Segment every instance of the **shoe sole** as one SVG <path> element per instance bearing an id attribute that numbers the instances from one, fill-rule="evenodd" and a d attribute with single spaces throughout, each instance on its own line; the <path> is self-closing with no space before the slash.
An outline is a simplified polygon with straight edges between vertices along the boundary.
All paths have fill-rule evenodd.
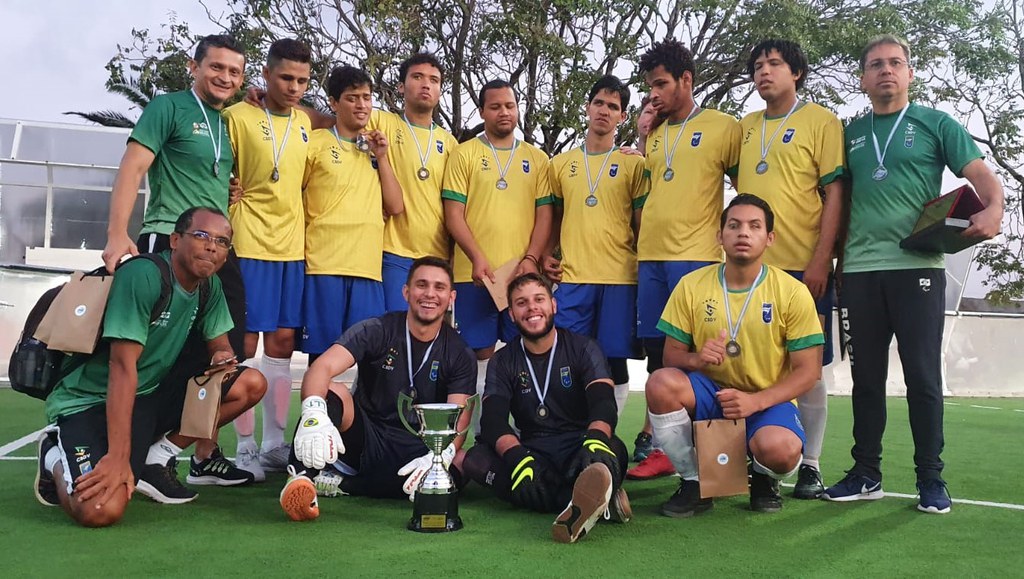
<path id="1" fill-rule="evenodd" d="M 319 515 L 319 510 L 315 485 L 308 478 L 300 477 L 288 482 L 282 490 L 279 499 L 280 505 L 291 520 L 298 521 L 315 520 Z"/>
<path id="2" fill-rule="evenodd" d="M 606 465 L 593 463 L 581 472 L 574 483 L 571 502 L 558 516 L 552 526 L 552 539 L 559 543 L 573 543 L 586 535 L 608 508 L 608 504 L 612 494 L 612 476 Z"/>
<path id="3" fill-rule="evenodd" d="M 822 498 L 824 493 L 824 489 L 814 491 L 810 491 L 812 492 L 794 490 L 791 496 L 795 499 L 804 500 L 814 500 Z"/>
<path id="4" fill-rule="evenodd" d="M 213 475 L 195 476 L 189 474 L 186 479 L 186 483 L 194 485 L 213 486 L 228 487 L 244 485 L 250 482 L 250 479 L 246 478 L 235 480 L 221 478 Z"/>
<path id="5" fill-rule="evenodd" d="M 952 508 L 948 507 L 944 509 L 940 509 L 936 507 L 932 506 L 924 506 L 918 503 L 917 509 L 922 512 L 930 514 L 948 514 Z"/>
<path id="6" fill-rule="evenodd" d="M 621 488 L 614 493 L 610 507 L 610 520 L 617 523 L 626 523 L 630 521 L 632 517 L 632 511 L 628 496 L 625 490 Z"/>
<path id="7" fill-rule="evenodd" d="M 60 506 L 59 500 L 55 502 L 52 502 L 43 497 L 39 490 L 42 480 L 43 469 L 41 464 L 44 458 L 42 449 L 45 439 L 50 433 L 44 433 L 37 442 L 37 470 L 33 488 L 34 495 L 40 504 L 47 507 L 55 507 Z M 54 490 L 56 494 L 56 481 L 53 479 Z"/>
<path id="8" fill-rule="evenodd" d="M 823 499 L 833 502 L 850 502 L 862 500 L 878 500 L 884 498 L 884 491 L 880 490 L 867 493 L 861 493 L 853 495 L 849 495 L 836 497 L 832 497 L 825 493 L 821 494 Z"/>
<path id="9" fill-rule="evenodd" d="M 661 511 L 662 515 L 673 518 L 688 518 L 704 513 L 713 509 L 714 505 L 713 500 L 706 503 L 699 503 L 694 510 L 685 512 L 678 512 L 667 509 L 662 505 Z"/>
<path id="10" fill-rule="evenodd" d="M 192 497 L 182 498 L 169 497 L 163 494 L 149 483 L 140 479 L 136 485 L 136 490 L 145 496 L 158 503 L 165 504 L 184 504 L 192 501 L 199 495 L 194 493 Z"/>
<path id="11" fill-rule="evenodd" d="M 667 473 L 659 473 L 651 475 L 646 475 L 646 476 L 631 474 L 627 470 L 626 478 L 630 480 L 641 480 L 639 481 L 650 480 L 671 476 L 678 474 L 675 472 Z"/>

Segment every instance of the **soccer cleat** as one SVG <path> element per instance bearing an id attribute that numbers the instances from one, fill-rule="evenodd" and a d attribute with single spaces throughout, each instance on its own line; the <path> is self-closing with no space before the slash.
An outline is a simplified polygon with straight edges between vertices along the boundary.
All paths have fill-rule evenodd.
<path id="1" fill-rule="evenodd" d="M 676 518 L 684 518 L 705 512 L 713 508 L 714 503 L 712 498 L 701 498 L 699 481 L 682 479 L 675 493 L 660 507 L 663 515 Z"/>
<path id="2" fill-rule="evenodd" d="M 244 443 L 237 449 L 235 460 L 235 466 L 240 469 L 252 473 L 254 482 L 264 482 L 266 478 L 265 472 L 259 460 L 259 452 L 257 446 L 252 442 Z"/>
<path id="3" fill-rule="evenodd" d="M 219 447 L 216 447 L 210 457 L 198 463 L 194 455 L 190 458 L 190 469 L 186 480 L 189 484 L 200 485 L 233 486 L 248 484 L 254 481 L 253 474 L 237 467 L 225 458 Z"/>
<path id="4" fill-rule="evenodd" d="M 675 468 L 665 453 L 659 449 L 654 449 L 647 457 L 636 466 L 627 471 L 626 478 L 634 480 L 647 480 L 676 474 Z"/>
<path id="5" fill-rule="evenodd" d="M 290 464 L 287 468 L 289 479 L 280 494 L 279 501 L 282 508 L 291 520 L 298 521 L 315 520 L 319 515 L 319 510 L 316 487 L 312 481 L 305 475 L 305 471 L 296 472 Z"/>
<path id="6" fill-rule="evenodd" d="M 951 500 L 946 487 L 946 483 L 941 479 L 936 478 L 932 479 L 919 480 L 917 483 L 917 488 L 919 492 L 919 502 L 917 508 L 923 512 L 935 514 L 945 514 L 950 512 L 951 508 Z"/>
<path id="7" fill-rule="evenodd" d="M 552 526 L 552 538 L 558 543 L 573 543 L 587 534 L 601 517 L 607 512 L 612 495 L 612 475 L 607 466 L 600 463 L 593 463 L 583 470 L 577 477 L 573 485 L 572 498 L 569 504 L 556 518 Z"/>
<path id="8" fill-rule="evenodd" d="M 843 502 L 862 500 L 875 500 L 883 498 L 884 494 L 881 483 L 862 475 L 848 473 L 843 479 L 823 492 L 822 498 L 830 501 Z"/>
<path id="9" fill-rule="evenodd" d="M 184 486 L 177 477 L 177 459 L 172 457 L 166 465 L 154 464 L 146 464 L 142 469 L 135 489 L 156 502 L 164 504 L 182 504 L 192 501 L 198 496 L 196 492 Z"/>
<path id="10" fill-rule="evenodd" d="M 809 500 L 821 498 L 824 491 L 822 480 L 819 470 L 813 466 L 804 464 L 800 466 L 797 481 L 792 496 L 797 499 Z"/>
<path id="11" fill-rule="evenodd" d="M 612 494 L 612 498 L 609 504 L 606 519 L 616 523 L 625 523 L 631 520 L 632 516 L 632 511 L 628 496 L 623 488 L 620 488 Z"/>
<path id="12" fill-rule="evenodd" d="M 779 481 L 767 475 L 755 471 L 750 473 L 750 510 L 757 512 L 773 513 L 782 510 L 782 498 L 779 489 Z"/>
<path id="13" fill-rule="evenodd" d="M 34 491 L 35 496 L 40 503 L 45 506 L 58 506 L 60 505 L 56 482 L 53 475 L 45 466 L 45 459 L 48 452 L 57 445 L 52 432 L 47 431 L 42 434 L 37 442 L 38 466 L 35 480 Z"/>
<path id="14" fill-rule="evenodd" d="M 322 471 L 313 478 L 313 482 L 316 489 L 317 496 L 326 497 L 335 497 L 347 494 L 340 489 L 340 485 L 344 478 L 341 474 Z"/>
<path id="15" fill-rule="evenodd" d="M 634 451 L 632 461 L 638 463 L 644 461 L 654 449 L 652 435 L 642 431 L 637 434 L 634 444 Z"/>
<path id="16" fill-rule="evenodd" d="M 289 456 L 291 452 L 291 445 L 285 443 L 266 451 L 261 451 L 259 457 L 259 462 L 265 472 L 285 472 L 289 464 Z"/>

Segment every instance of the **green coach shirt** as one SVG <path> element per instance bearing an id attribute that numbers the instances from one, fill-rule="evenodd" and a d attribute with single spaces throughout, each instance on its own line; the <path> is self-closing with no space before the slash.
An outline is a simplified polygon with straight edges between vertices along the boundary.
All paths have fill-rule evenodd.
<path id="1" fill-rule="evenodd" d="M 157 96 L 147 105 L 129 138 L 153 152 L 155 157 L 148 174 L 151 193 L 146 209 L 141 233 L 153 233 L 170 234 L 177 218 L 188 208 L 198 206 L 217 208 L 227 215 L 229 181 L 234 159 L 227 131 L 227 123 L 220 117 L 222 112 L 203 103 L 202 108 L 191 90 Z M 219 168 L 217 176 L 213 170 L 215 158 Z M 220 149 L 219 159 L 215 154 L 216 147 Z"/>
<path id="2" fill-rule="evenodd" d="M 161 275 L 157 266 L 150 261 L 139 259 L 126 264 L 117 270 L 109 295 L 103 322 L 102 340 L 129 340 L 143 345 L 143 351 L 137 363 L 138 384 L 137 395 L 153 392 L 171 368 L 181 351 L 198 313 L 200 291 L 186 292 L 172 276 L 172 292 L 166 308 L 155 322 L 150 323 L 153 308 L 159 298 L 161 287 Z M 108 389 L 110 352 L 109 344 L 103 343 L 88 361 L 60 381 L 47 399 L 45 407 L 48 421 L 53 424 L 59 416 L 67 416 L 106 402 Z M 208 340 L 224 334 L 233 327 L 218 277 L 213 275 L 210 280 L 210 293 L 201 322 L 201 334 Z M 170 251 L 165 251 L 160 255 L 170 262 Z"/>
<path id="3" fill-rule="evenodd" d="M 871 177 L 879 165 L 872 141 L 872 115 L 868 114 L 852 121 L 846 128 L 845 137 L 848 169 L 852 179 L 852 204 L 843 270 L 848 273 L 874 271 L 945 267 L 943 254 L 903 250 L 898 243 L 911 233 L 924 203 L 941 195 L 943 169 L 947 167 L 959 178 L 965 165 L 984 156 L 964 127 L 947 114 L 927 107 L 911 104 L 893 136 L 884 160 L 888 175 L 883 181 L 876 181 Z M 874 133 L 881 150 L 899 115 L 898 113 L 874 116 Z"/>

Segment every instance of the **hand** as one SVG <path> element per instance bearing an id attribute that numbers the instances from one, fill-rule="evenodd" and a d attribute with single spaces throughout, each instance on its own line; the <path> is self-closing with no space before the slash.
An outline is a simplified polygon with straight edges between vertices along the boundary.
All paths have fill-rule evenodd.
<path id="1" fill-rule="evenodd" d="M 580 474 L 583 470 L 593 464 L 600 463 L 608 467 L 616 487 L 621 483 L 621 475 L 619 462 L 614 452 L 610 447 L 610 437 L 600 430 L 589 429 L 581 447 L 574 456 L 573 463 L 569 470 L 570 475 L 574 478 Z"/>
<path id="2" fill-rule="evenodd" d="M 828 286 L 828 278 L 830 271 L 830 260 L 817 260 L 813 259 L 807 265 L 804 272 L 802 281 L 808 289 L 815 301 L 821 299 L 826 293 Z"/>
<path id="3" fill-rule="evenodd" d="M 472 274 L 472 278 L 475 285 L 484 286 L 483 281 L 486 277 L 491 283 L 496 283 L 496 279 L 486 259 L 481 259 L 472 262 L 473 267 Z"/>
<path id="4" fill-rule="evenodd" d="M 542 258 L 543 272 L 552 282 L 561 282 L 563 270 L 560 264 L 560 261 L 552 256 L 546 256 Z"/>
<path id="5" fill-rule="evenodd" d="M 370 152 L 374 157 L 381 158 L 387 157 L 389 144 L 386 136 L 381 130 L 374 130 L 365 133 L 370 148 Z"/>
<path id="6" fill-rule="evenodd" d="M 130 499 L 135 487 L 135 478 L 128 460 L 116 460 L 109 454 L 102 457 L 91 471 L 78 477 L 75 482 L 75 494 L 78 498 L 79 502 L 84 503 L 98 497 L 95 505 L 98 510 L 123 489 L 127 491 L 126 500 Z"/>
<path id="7" fill-rule="evenodd" d="M 760 405 L 756 397 L 752 394 L 732 388 L 725 388 L 717 392 L 716 396 L 721 407 L 725 418 L 734 420 L 745 418 L 761 410 Z"/>
<path id="8" fill-rule="evenodd" d="M 204 373 L 205 375 L 209 375 L 228 369 L 234 369 L 238 365 L 237 357 L 233 352 L 225 350 L 215 352 L 211 358 L 210 365 Z"/>
<path id="9" fill-rule="evenodd" d="M 414 500 L 416 492 L 422 480 L 433 463 L 433 452 L 427 452 L 426 454 L 409 462 L 397 471 L 398 476 L 407 476 L 405 483 L 403 485 L 403 490 L 408 496 L 410 501 Z M 451 464 L 456 452 L 454 442 L 445 448 L 441 455 L 443 464 L 447 469 Z"/>
<path id="10" fill-rule="evenodd" d="M 244 190 L 241 186 L 238 177 L 231 177 L 229 181 L 229 205 L 233 205 L 239 201 L 240 201 L 244 194 Z"/>
<path id="11" fill-rule="evenodd" d="M 129 254 L 135 256 L 139 254 L 137 247 L 128 236 L 125 232 L 120 234 L 108 236 L 107 243 L 102 253 L 102 259 L 109 273 L 113 274 L 122 257 Z"/>
<path id="12" fill-rule="evenodd" d="M 985 209 L 975 214 L 970 217 L 970 225 L 960 234 L 965 237 L 985 239 L 991 239 L 1000 233 L 1001 227 L 1001 222 L 1003 213 L 1000 206 L 993 204 Z"/>
<path id="13" fill-rule="evenodd" d="M 540 267 L 536 260 L 530 257 L 524 257 L 517 266 L 512 276 L 513 279 L 526 273 L 534 273 L 541 274 Z"/>
<path id="14" fill-rule="evenodd" d="M 263 99 L 266 94 L 266 90 L 252 86 L 247 88 L 243 99 L 245 103 L 258 108 L 263 108 Z"/>
<path id="15" fill-rule="evenodd" d="M 300 422 L 293 440 L 293 447 L 296 457 L 306 468 L 322 469 L 327 465 L 336 462 L 339 454 L 344 454 L 345 450 L 344 445 L 337 427 L 331 421 L 327 412 L 326 400 L 318 396 L 311 396 L 303 400 Z"/>
<path id="16" fill-rule="evenodd" d="M 510 500 L 514 505 L 541 512 L 545 512 L 551 510 L 553 506 L 548 487 L 544 482 L 544 469 L 540 461 L 525 447 L 520 445 L 506 451 L 503 458 L 510 470 Z"/>
<path id="17" fill-rule="evenodd" d="M 727 339 L 727 333 L 725 329 L 721 329 L 718 339 L 708 340 L 701 349 L 699 355 L 701 362 L 706 365 L 721 365 L 724 361 L 726 356 L 725 351 Z"/>
<path id="18" fill-rule="evenodd" d="M 626 155 L 630 155 L 643 156 L 644 152 L 640 150 L 631 146 L 624 146 L 619 148 L 620 152 Z"/>

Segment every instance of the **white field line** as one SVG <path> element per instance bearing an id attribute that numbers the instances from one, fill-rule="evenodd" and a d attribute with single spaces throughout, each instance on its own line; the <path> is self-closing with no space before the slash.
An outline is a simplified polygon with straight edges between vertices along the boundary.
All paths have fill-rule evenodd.
<path id="1" fill-rule="evenodd" d="M 0 447 L 0 457 L 5 457 L 9 454 L 37 440 L 40 435 L 45 429 L 45 427 L 26 435 L 14 441 Z"/>

